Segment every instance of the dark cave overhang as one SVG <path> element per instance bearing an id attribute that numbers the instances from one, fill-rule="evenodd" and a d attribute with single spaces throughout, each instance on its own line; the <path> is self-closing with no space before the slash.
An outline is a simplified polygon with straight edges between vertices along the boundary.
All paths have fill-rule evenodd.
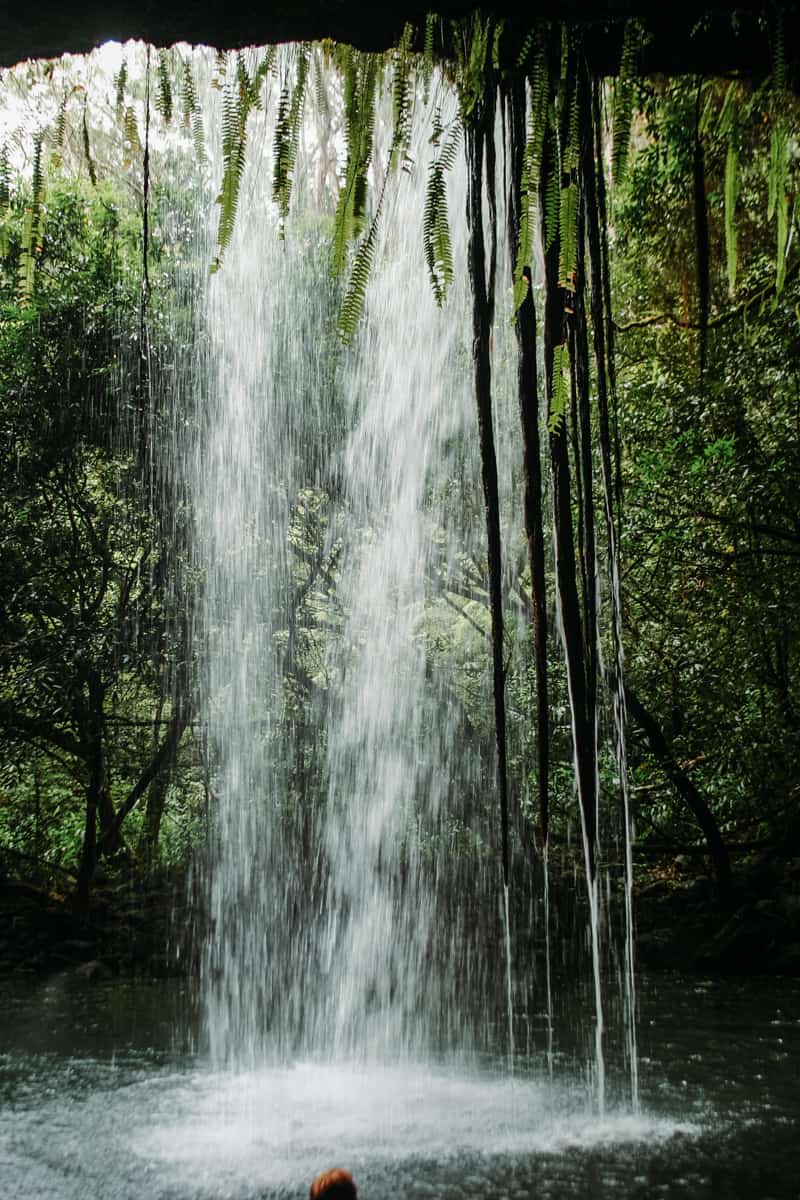
<path id="1" fill-rule="evenodd" d="M 345 3 L 340 0 L 306 0 L 301 5 L 288 0 L 260 4 L 242 0 L 184 0 L 166 5 L 153 0 L 109 0 L 77 5 L 41 0 L 35 5 L 4 4 L 0 17 L 0 65 L 11 65 L 25 59 L 54 57 L 65 52 L 85 52 L 107 40 L 144 39 L 161 46 L 180 41 L 231 49 L 251 44 L 328 38 L 351 43 L 363 49 L 383 50 L 395 43 L 406 21 L 423 28 L 426 10 L 433 7 L 445 21 L 473 10 L 475 4 L 449 2 L 422 4 L 413 0 L 378 3 Z M 482 7 L 507 21 L 502 46 L 506 61 L 513 64 L 522 38 L 532 22 L 559 22 L 566 19 L 583 30 L 587 55 L 598 73 L 613 74 L 619 61 L 622 28 L 626 17 L 640 17 L 648 33 L 639 59 L 642 73 L 763 76 L 770 73 L 775 22 L 781 19 L 789 75 L 796 83 L 800 75 L 800 4 L 746 0 L 734 3 L 701 4 L 691 0 L 668 0 L 659 4 L 637 0 L 543 0 L 527 5 L 503 0 Z"/>

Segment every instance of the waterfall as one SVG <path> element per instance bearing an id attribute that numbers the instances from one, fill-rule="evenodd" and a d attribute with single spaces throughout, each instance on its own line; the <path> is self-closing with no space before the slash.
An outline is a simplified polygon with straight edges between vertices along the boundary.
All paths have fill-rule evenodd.
<path id="1" fill-rule="evenodd" d="M 555 1076 L 560 1058 L 555 995 L 575 960 L 595 999 L 594 1066 L 601 1108 L 604 1094 L 600 875 L 584 899 L 591 920 L 588 944 L 557 954 L 554 850 L 536 868 L 543 885 L 546 953 L 538 966 L 515 900 L 515 886 L 532 872 L 522 844 L 515 849 L 510 891 L 501 888 L 490 710 L 484 530 L 473 386 L 465 220 L 466 167 L 460 152 L 447 178 L 454 270 L 448 301 L 439 307 L 429 287 L 421 232 L 433 156 L 432 125 L 454 128 L 459 108 L 452 88 L 436 75 L 427 98 L 417 94 L 412 137 L 402 168 L 388 172 L 393 120 L 387 101 L 379 105 L 370 171 L 372 194 L 383 198 L 362 322 L 351 346 L 342 346 L 335 332 L 345 281 L 330 278 L 330 241 L 344 144 L 341 84 L 319 48 L 311 49 L 313 78 L 298 135 L 292 210 L 284 219 L 272 195 L 275 112 L 294 79 L 296 50 L 282 47 L 265 77 L 263 103 L 251 112 L 235 228 L 219 271 L 206 272 L 216 253 L 223 147 L 210 138 L 193 254 L 200 266 L 190 302 L 196 333 L 181 386 L 190 429 L 176 434 L 188 504 L 194 515 L 193 571 L 199 593 L 195 637 L 209 800 L 209 848 L 200 872 L 207 914 L 200 958 L 205 1034 L 213 1063 L 240 1069 L 293 1060 L 427 1060 L 442 1053 L 514 1055 L 515 1027 L 529 1008 L 546 1010 L 546 1043 L 529 1046 Z M 511 287 L 507 266 L 500 271 L 492 361 L 504 550 L 504 585 L 516 606 L 517 654 L 523 654 L 526 622 Z M 237 60 L 195 56 L 207 131 L 220 130 L 226 97 L 237 85 Z M 526 733 L 514 751 L 523 785 L 532 758 Z M 626 934 L 626 979 L 632 988 L 632 943 Z M 498 154 L 497 195 L 504 197 L 502 154 Z M 511 796 L 517 812 L 529 801 Z"/>

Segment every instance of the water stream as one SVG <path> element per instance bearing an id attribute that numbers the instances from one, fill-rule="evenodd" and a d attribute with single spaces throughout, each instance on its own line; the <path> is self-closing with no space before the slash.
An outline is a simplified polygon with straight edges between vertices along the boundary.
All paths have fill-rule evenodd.
<path id="1" fill-rule="evenodd" d="M 5 982 L 0 989 L 0 1174 L 4 1194 L 17 1200 L 78 1200 L 90 1192 L 115 1200 L 261 1200 L 304 1196 L 313 1173 L 337 1161 L 353 1169 L 365 1200 L 387 1200 L 398 1192 L 413 1197 L 544 1197 L 561 1200 L 753 1200 L 795 1200 L 800 1173 L 796 1065 L 800 1042 L 800 992 L 795 981 L 710 981 L 664 976 L 641 980 L 641 1112 L 633 1114 L 626 1100 L 599 1117 L 583 1085 L 549 1081 L 540 1064 L 518 1053 L 513 1083 L 507 1076 L 504 1048 L 476 1065 L 430 1060 L 425 1066 L 307 1061 L 243 1071 L 216 1070 L 174 1037 L 176 1028 L 194 1029 L 189 996 L 167 986 L 86 985 L 63 976 L 44 982 Z M 571 1012 L 575 1025 L 591 1012 Z"/>

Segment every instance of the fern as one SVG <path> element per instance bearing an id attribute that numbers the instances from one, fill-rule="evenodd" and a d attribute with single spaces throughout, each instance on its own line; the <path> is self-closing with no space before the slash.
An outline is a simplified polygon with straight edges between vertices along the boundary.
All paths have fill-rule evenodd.
<path id="1" fill-rule="evenodd" d="M 779 116 L 772 127 L 770 137 L 770 154 L 768 178 L 768 220 L 772 220 L 779 198 L 785 194 L 787 185 L 789 148 L 787 130 L 783 119 Z"/>
<path id="2" fill-rule="evenodd" d="M 273 199 L 279 209 L 280 227 L 280 236 L 284 237 L 284 225 L 288 214 L 294 171 L 299 143 L 300 128 L 310 57 L 309 48 L 306 44 L 299 46 L 294 90 L 290 90 L 287 82 L 282 89 L 279 102 L 274 141 L 273 170 Z"/>
<path id="3" fill-rule="evenodd" d="M 64 147 L 66 137 L 68 94 L 66 89 L 61 100 L 59 107 L 53 138 L 53 144 L 59 150 Z"/>
<path id="4" fill-rule="evenodd" d="M 128 76 L 128 68 L 126 59 L 123 59 L 119 71 L 114 79 L 115 99 L 115 109 L 118 120 L 122 120 L 125 106 L 125 98 Z"/>
<path id="5" fill-rule="evenodd" d="M 517 252 L 514 275 L 514 306 L 516 312 L 527 295 L 529 283 L 524 274 L 525 268 L 532 262 L 535 219 L 538 204 L 544 138 L 547 125 L 548 97 L 548 76 L 546 52 L 543 38 L 538 34 L 530 78 L 530 98 L 527 137 L 523 160 L 523 166 L 520 190 L 520 217 Z M 524 54 L 527 60 L 532 49 L 532 42 Z"/>
<path id="6" fill-rule="evenodd" d="M 561 177 L 561 167 L 556 151 L 550 159 L 550 167 L 545 185 L 544 208 L 544 232 L 545 252 L 549 251 L 558 236 L 559 228 Z M 554 151 L 558 150 L 554 143 Z"/>
<path id="7" fill-rule="evenodd" d="M 559 221 L 560 244 L 559 249 L 559 287 L 575 292 L 575 280 L 577 265 L 579 190 L 577 184 L 571 183 L 560 190 Z"/>
<path id="8" fill-rule="evenodd" d="M 558 435 L 562 428 L 569 395 L 570 383 L 570 361 L 568 344 L 565 342 L 554 347 L 553 352 L 552 374 L 550 408 L 548 419 L 548 432 L 552 435 Z"/>
<path id="9" fill-rule="evenodd" d="M 777 237 L 776 260 L 776 295 L 780 295 L 785 282 L 786 268 L 786 257 L 788 241 L 789 221 L 789 196 L 784 192 L 777 200 Z"/>
<path id="10" fill-rule="evenodd" d="M 138 123 L 135 112 L 132 106 L 128 106 L 125 110 L 123 120 L 124 137 L 129 151 L 127 158 L 128 164 L 135 157 L 141 156 L 142 150 L 142 146 L 139 134 Z"/>
<path id="11" fill-rule="evenodd" d="M 170 51 L 161 48 L 158 52 L 158 58 L 156 75 L 157 81 L 155 104 L 156 111 L 161 115 L 167 125 L 171 123 L 173 112 L 173 102 L 171 74 Z"/>
<path id="12" fill-rule="evenodd" d="M 521 69 L 525 67 L 535 40 L 537 37 L 537 30 L 531 29 L 526 35 L 522 42 L 515 65 L 517 69 Z"/>
<path id="13" fill-rule="evenodd" d="M 454 43 L 457 61 L 457 75 L 462 119 L 467 120 L 483 96 L 486 83 L 486 68 L 490 41 L 493 31 L 492 18 L 483 16 L 477 11 L 463 24 L 453 21 Z"/>
<path id="14" fill-rule="evenodd" d="M 393 132 L 390 156 L 390 166 L 394 170 L 401 161 L 406 161 L 410 142 L 412 121 L 412 60 L 411 47 L 413 36 L 413 27 L 407 22 L 393 56 Z"/>
<path id="15" fill-rule="evenodd" d="M 499 71 L 500 67 L 500 42 L 504 29 L 505 23 L 503 19 L 499 19 L 495 25 L 492 38 L 491 59 L 492 67 L 494 71 Z"/>
<path id="16" fill-rule="evenodd" d="M 90 180 L 93 187 L 97 187 L 97 177 L 95 165 L 92 157 L 88 126 L 86 105 L 84 104 L 82 123 L 82 142 L 85 159 Z"/>
<path id="17" fill-rule="evenodd" d="M 636 64 L 642 37 L 641 25 L 632 17 L 625 22 L 620 64 L 615 87 L 612 134 L 612 176 L 615 184 L 619 184 L 624 177 L 630 140 L 634 101 L 634 84 Z"/>
<path id="18" fill-rule="evenodd" d="M 201 164 L 206 161 L 205 137 L 202 114 L 198 103 L 194 78 L 190 60 L 184 60 L 181 76 L 181 96 L 183 120 L 184 127 L 191 131 L 197 161 Z"/>
<path id="19" fill-rule="evenodd" d="M 430 163 L 423 218 L 423 243 L 430 281 L 437 304 L 441 306 L 444 302 L 454 275 L 454 267 L 448 215 L 446 177 L 454 165 L 457 154 L 461 127 L 460 122 L 455 122 L 447 130 L 441 123 L 441 112 L 437 109 L 434 116 L 432 141 L 439 151 Z"/>
<path id="20" fill-rule="evenodd" d="M 35 290 L 37 260 L 42 250 L 44 225 L 44 175 L 42 163 L 43 134 L 39 131 L 34 138 L 34 153 L 31 186 L 31 200 L 25 211 L 22 234 L 18 272 L 18 296 L 21 306 L 27 306 Z"/>
<path id="21" fill-rule="evenodd" d="M 775 88 L 779 93 L 786 88 L 786 63 L 783 18 L 783 12 L 778 8 L 775 14 L 775 23 L 773 29 L 772 60 L 773 73 L 773 83 Z"/>
<path id="22" fill-rule="evenodd" d="M 738 166 L 738 152 L 732 136 L 728 141 L 725 168 L 724 205 L 726 257 L 730 295 L 735 294 L 738 259 L 736 211 L 739 189 Z"/>
<path id="23" fill-rule="evenodd" d="M 8 256 L 10 247 L 9 230 L 9 224 L 7 218 L 10 206 L 10 176 L 7 147 L 3 145 L 0 149 L 0 260 L 5 260 Z"/>
<path id="24" fill-rule="evenodd" d="M 354 337 L 363 312 L 368 284 L 377 241 L 377 235 L 390 168 L 386 172 L 377 207 L 368 231 L 358 246 L 344 298 L 339 313 L 337 325 L 339 336 L 345 345 L 350 345 Z"/>
<path id="25" fill-rule="evenodd" d="M 235 223 L 240 189 L 246 158 L 246 131 L 251 101 L 250 81 L 241 54 L 237 56 L 236 85 L 226 87 L 223 98 L 223 177 L 221 190 L 217 198 L 220 209 L 217 254 L 211 265 L 212 273 L 220 269 L 224 255 L 232 238 Z"/>
<path id="26" fill-rule="evenodd" d="M 435 12 L 426 13 L 423 46 L 422 66 L 421 71 L 423 87 L 423 103 L 428 104 L 430 86 L 434 64 L 435 35 L 437 23 L 441 20 Z"/>
<path id="27" fill-rule="evenodd" d="M 11 194 L 10 167 L 7 146 L 3 144 L 0 148 L 0 259 L 5 259 L 9 252 L 9 230 L 6 218 L 10 208 Z"/>
<path id="28" fill-rule="evenodd" d="M 346 47 L 341 60 L 344 70 L 344 109 L 347 146 L 347 158 L 342 186 L 340 190 L 334 221 L 332 269 L 335 276 L 340 274 L 346 265 L 348 244 L 363 231 L 368 188 L 367 179 L 373 146 L 375 111 L 375 97 L 378 63 L 377 57 Z"/>
<path id="29" fill-rule="evenodd" d="M 4 144 L 0 149 L 0 210 L 7 211 L 10 206 L 11 190 L 10 166 L 7 146 Z"/>

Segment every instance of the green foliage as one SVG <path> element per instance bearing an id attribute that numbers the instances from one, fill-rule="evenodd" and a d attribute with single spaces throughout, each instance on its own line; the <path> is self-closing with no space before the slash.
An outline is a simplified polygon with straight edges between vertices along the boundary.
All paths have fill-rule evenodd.
<path id="1" fill-rule="evenodd" d="M 363 312 L 367 289 L 376 247 L 377 237 L 386 184 L 385 178 L 381 196 L 369 229 L 358 245 L 347 286 L 338 317 L 337 327 L 340 338 L 344 344 L 349 345 L 354 337 Z"/>
<path id="2" fill-rule="evenodd" d="M 130 105 L 125 108 L 123 119 L 123 128 L 125 144 L 125 160 L 124 165 L 129 165 L 136 159 L 142 158 L 143 149 L 139 133 L 138 122 L 134 108 Z"/>
<path id="3" fill-rule="evenodd" d="M 442 125 L 441 113 L 438 108 L 434 116 L 433 132 L 431 140 L 437 151 L 430 163 L 423 218 L 423 241 L 430 282 L 437 304 L 443 304 L 453 277 L 453 259 L 448 216 L 446 176 L 453 166 L 457 156 L 461 126 L 460 122 L 453 122 L 448 129 Z"/>
<path id="4" fill-rule="evenodd" d="M 724 195 L 725 215 L 725 231 L 726 263 L 731 297 L 735 294 L 738 262 L 738 241 L 736 219 L 736 207 L 739 189 L 738 170 L 738 152 L 734 141 L 729 140 L 726 153 Z"/>
<path id="5" fill-rule="evenodd" d="M 128 79 L 128 69 L 127 60 L 123 58 L 119 71 L 115 77 L 114 81 L 115 97 L 115 108 L 118 119 L 121 119 L 125 108 L 125 98 Z"/>
<path id="6" fill-rule="evenodd" d="M 462 119 L 467 120 L 483 97 L 486 85 L 487 63 L 491 63 L 490 46 L 494 46 L 497 28 L 492 17 L 476 12 L 462 22 L 452 21 L 454 47 L 456 54 L 456 71 Z"/>
<path id="7" fill-rule="evenodd" d="M 565 415 L 570 393 L 570 360 L 568 343 L 564 343 L 553 347 L 553 354 L 551 395 L 548 419 L 548 432 L 555 436 L 561 432 L 564 423 Z"/>
<path id="8" fill-rule="evenodd" d="M 574 292 L 576 285 L 578 237 L 578 217 L 579 191 L 577 183 L 571 183 L 560 190 L 559 229 L 560 233 L 559 252 L 559 285 L 567 290 Z"/>
<path id="9" fill-rule="evenodd" d="M 156 75 L 156 89 L 155 108 L 168 126 L 171 122 L 173 113 L 173 99 L 171 73 L 171 51 L 161 48 L 158 52 Z"/>
<path id="10" fill-rule="evenodd" d="M 82 124 L 82 141 L 84 156 L 90 180 L 93 187 L 97 187 L 97 175 L 95 165 L 92 156 L 86 106 L 84 105 Z"/>
<path id="11" fill-rule="evenodd" d="M 191 131 L 196 159 L 202 165 L 206 160 L 205 136 L 202 113 L 197 98 L 192 65 L 190 60 L 186 59 L 182 64 L 181 81 L 181 98 L 184 127 Z"/>
<path id="12" fill-rule="evenodd" d="M 412 129 L 414 72 L 411 47 L 414 33 L 413 26 L 407 23 L 392 56 L 393 68 L 393 133 L 390 154 L 390 167 L 394 169 L 406 162 Z"/>
<path id="13" fill-rule="evenodd" d="M 32 298 L 35 290 L 37 263 L 43 244 L 45 209 L 44 205 L 45 193 L 45 182 L 42 158 L 43 134 L 39 131 L 34 138 L 34 153 L 30 200 L 25 209 L 21 240 L 18 273 L 18 299 L 23 306 L 28 304 Z"/>
<path id="14" fill-rule="evenodd" d="M 225 87 L 223 98 L 222 121 L 223 176 L 221 189 L 216 201 L 220 208 L 217 240 L 218 244 L 217 253 L 210 267 L 212 274 L 219 269 L 234 232 L 241 183 L 245 167 L 247 122 L 252 105 L 252 92 L 243 57 L 240 53 L 237 57 L 235 80 Z"/>
<path id="15" fill-rule="evenodd" d="M 561 165 L 557 153 L 553 153 L 550 158 L 549 168 L 545 185 L 544 206 L 544 240 L 545 252 L 549 251 L 559 234 L 559 222 L 561 195 Z M 554 150 L 558 150 L 554 139 Z"/>
<path id="16" fill-rule="evenodd" d="M 531 32 L 526 40 L 523 62 L 532 58 L 529 74 L 530 92 L 528 114 L 528 125 L 520 191 L 520 227 L 514 274 L 514 307 L 516 311 L 524 300 L 528 289 L 528 283 L 523 274 L 525 267 L 531 264 L 533 256 L 534 233 L 540 193 L 544 139 L 547 127 L 549 98 L 547 56 L 544 39 L 540 32 Z"/>
<path id="17" fill-rule="evenodd" d="M 641 24 L 634 18 L 629 18 L 625 23 L 620 63 L 614 86 L 612 159 L 612 173 L 615 184 L 621 183 L 625 172 L 628 154 L 635 98 L 636 65 L 642 38 Z"/>
<path id="18" fill-rule="evenodd" d="M 434 12 L 427 12 L 425 20 L 422 62 L 421 67 L 421 74 L 423 85 L 423 95 L 424 103 L 428 104 L 430 84 L 433 72 L 434 64 L 435 35 L 437 26 L 440 22 L 439 16 Z"/>
<path id="19" fill-rule="evenodd" d="M 378 64 L 377 56 L 363 53 L 349 47 L 344 47 L 340 61 L 344 85 L 344 110 L 347 153 L 345 170 L 335 215 L 332 256 L 332 269 L 335 276 L 341 274 L 345 268 L 349 243 L 364 229 L 368 188 L 367 175 L 372 156 L 373 145 Z"/>
<path id="20" fill-rule="evenodd" d="M 310 48 L 306 45 L 300 45 L 297 54 L 294 88 L 290 89 L 288 80 L 282 88 L 279 101 L 274 139 L 273 164 L 273 199 L 278 208 L 280 220 L 280 237 L 284 236 L 285 221 L 288 215 L 292 184 L 297 154 L 310 57 Z"/>

